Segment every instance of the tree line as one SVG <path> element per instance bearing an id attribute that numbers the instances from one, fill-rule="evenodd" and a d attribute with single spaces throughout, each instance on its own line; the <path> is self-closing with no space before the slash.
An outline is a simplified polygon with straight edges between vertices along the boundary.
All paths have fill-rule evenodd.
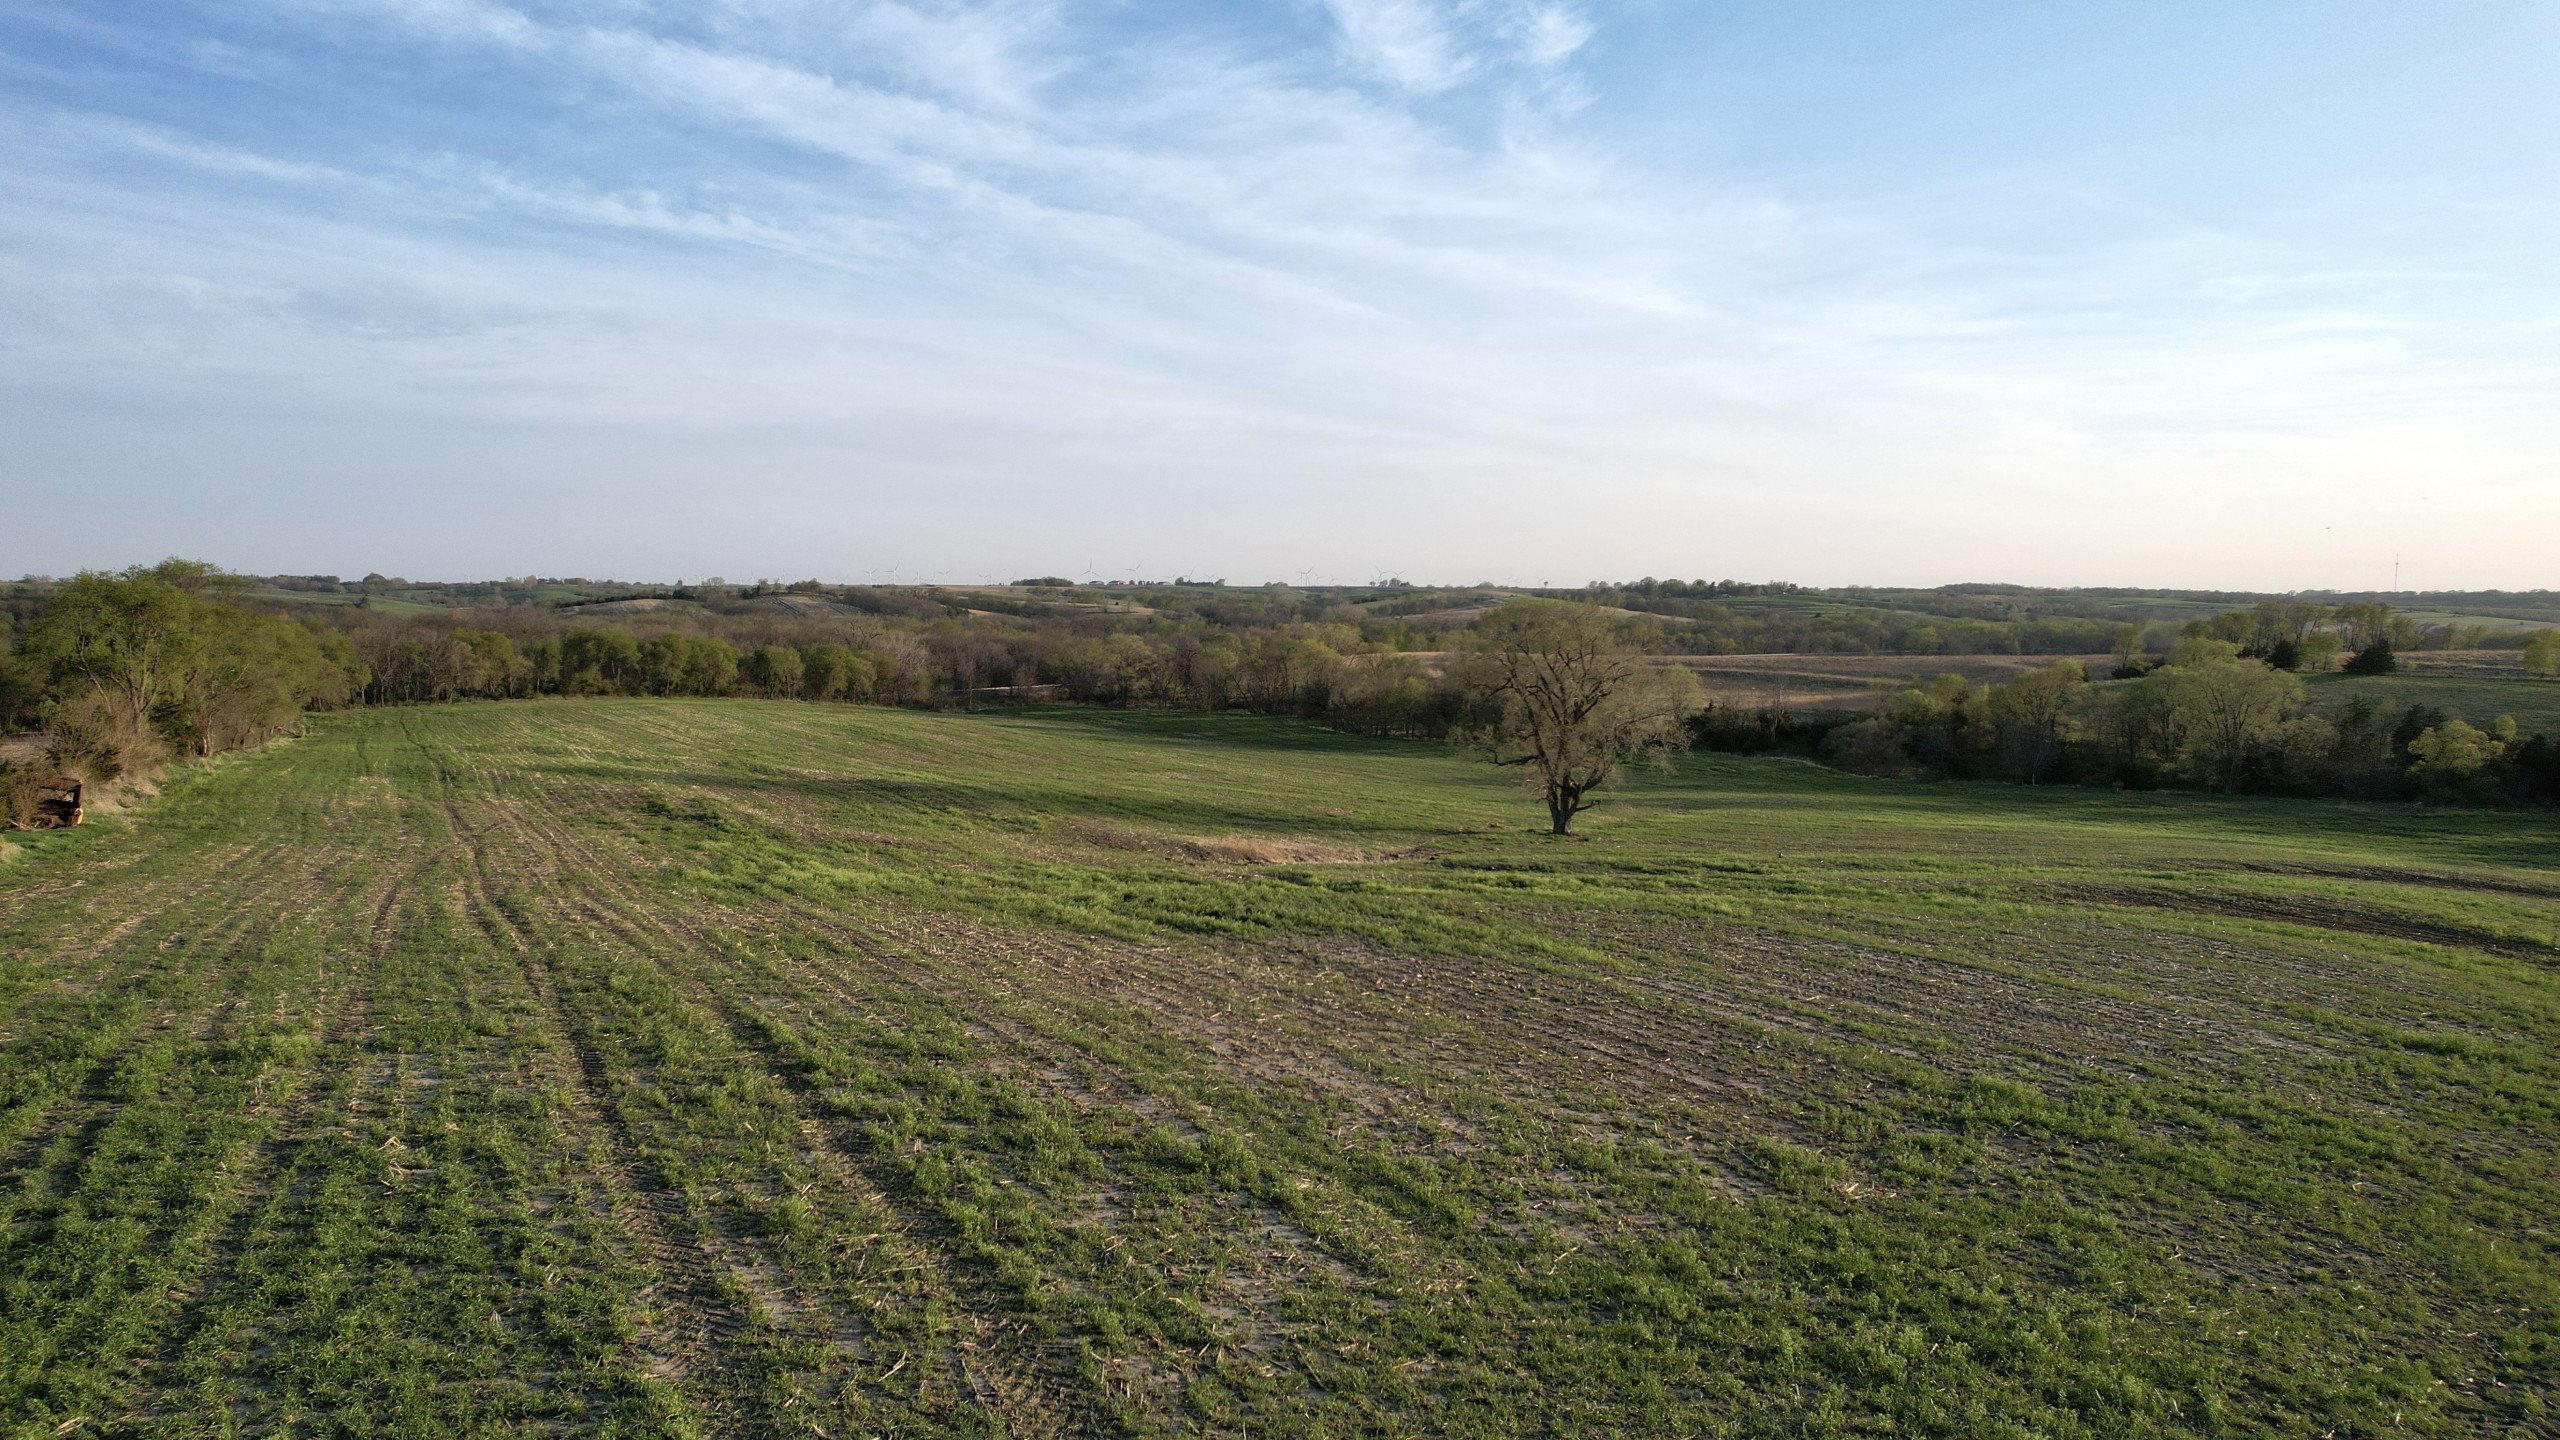
<path id="1" fill-rule="evenodd" d="M 830 602 L 814 615 L 695 604 L 602 617 L 546 604 L 500 604 L 405 615 L 378 608 L 287 609 L 251 600 L 248 583 L 199 562 L 176 561 L 63 581 L 8 617 L 16 642 L 0 652 L 0 727 L 46 729 L 53 766 L 100 780 L 147 771 L 169 755 L 207 755 L 267 740 L 311 708 L 550 696 L 755 696 L 813 702 L 969 706 L 1031 700 L 1286 714 L 1369 735 L 1482 740 L 1528 700 L 1485 681 L 1485 646 L 1534 610 L 1550 630 L 1570 617 L 1584 646 L 1617 658 L 1681 653 L 1662 617 L 1605 601 L 1669 604 L 1794 601 L 1794 587 L 1656 581 L 1618 593 L 1448 610 L 1449 592 L 1392 591 L 1372 610 L 1282 587 L 1200 592 L 1179 606 L 1146 589 L 1097 607 L 1076 587 L 1031 586 L 963 608 L 927 592 L 878 591 L 857 611 Z M 2157 628 L 2109 623 L 2114 686 L 2095 686 L 2076 660 L 1992 686 L 1946 676 L 1851 722 L 1703 707 L 1683 735 L 1726 748 L 1799 748 L 1859 771 L 2329 794 L 2549 797 L 2550 741 L 2420 707 L 2399 716 L 2312 713 L 2297 675 L 2324 668 L 2386 669 L 2424 634 L 2381 604 L 2271 601 L 2190 623 L 2165 656 L 2148 648 Z M 2530 638 L 2523 657 L 2539 674 L 2560 671 L 2560 631 Z M 768 593 L 828 599 L 813 581 Z"/>
<path id="2" fill-rule="evenodd" d="M 1619 624 L 1592 606 L 1520 599 L 1485 614 L 1455 663 L 1436 673 L 1411 656 L 1375 652 L 1345 625 L 1294 625 L 1246 633 L 1188 630 L 1157 636 L 938 624 L 907 631 L 872 622 L 836 626 L 838 638 L 740 644 L 674 627 L 647 634 L 587 624 L 528 634 L 458 623 L 280 616 L 240 604 L 241 582 L 206 565 L 175 561 L 72 579 L 0 658 L 0 721 L 44 724 L 52 747 L 44 765 L 98 783 L 146 774 L 173 754 L 207 756 L 273 739 L 314 708 L 550 695 L 758 696 L 779 700 L 884 704 L 970 703 L 991 691 L 1043 693 L 1092 703 L 1248 710 L 1315 717 L 1366 733 L 1454 737 L 1534 778 L 1559 836 L 1628 759 L 1686 743 L 1679 721 L 1694 707 L 1695 677 L 1640 657 Z M 30 819 L 36 770 L 6 774 L 10 824 Z"/>
<path id="3" fill-rule="evenodd" d="M 95 784 L 146 775 L 172 755 L 207 756 L 264 742 L 294 725 L 306 710 L 348 704 L 362 691 L 363 667 L 346 635 L 319 624 L 259 612 L 236 603 L 241 582 L 205 564 L 173 560 L 116 574 L 87 573 L 64 583 L 0 660 L 0 722 L 44 724 L 50 747 L 42 769 L 67 771 Z M 13 764 L 0 773 L 0 820 L 22 824 L 32 809 L 39 769 Z"/>
<path id="4" fill-rule="evenodd" d="M 1981 685 L 1952 674 L 1904 691 L 1875 713 L 1812 731 L 1781 735 L 1711 715 L 1702 738 L 1725 749 L 1809 748 L 1839 767 L 1876 776 L 1990 778 L 2151 788 L 2179 786 L 2237 793 L 2454 801 L 2560 803 L 2560 745 L 2547 735 L 2522 735 L 2512 715 L 2477 723 L 2420 701 L 2393 715 L 2360 694 L 2331 715 L 2313 709 L 2300 674 L 2243 652 L 2241 644 L 2200 634 L 2183 641 L 2165 660 L 2120 685 L 2093 686 L 2079 661 L 2062 660 L 2003 683 Z"/>

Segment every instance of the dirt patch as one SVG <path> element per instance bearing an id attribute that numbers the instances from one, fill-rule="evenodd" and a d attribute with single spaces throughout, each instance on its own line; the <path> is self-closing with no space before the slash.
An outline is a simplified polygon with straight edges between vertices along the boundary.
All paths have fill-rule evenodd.
<path id="1" fill-rule="evenodd" d="M 660 597 L 642 597 L 622 600 L 599 602 L 573 607 L 566 613 L 581 617 L 603 615 L 607 616 L 649 613 L 663 611 L 696 612 L 701 608 L 694 602 Z"/>
<path id="2" fill-rule="evenodd" d="M 1661 657 L 1696 674 L 1714 701 L 1733 706 L 1804 710 L 1853 709 L 1878 704 L 1902 689 L 1925 684 L 1941 674 L 1957 674 L 1976 684 L 1997 684 L 2061 660 L 2078 660 L 2093 677 L 2105 675 L 2113 660 L 2108 656 L 1979 655 L 1862 656 L 1779 654 L 1763 655 Z"/>
<path id="3" fill-rule="evenodd" d="M 2243 862 L 2226 867 L 2244 873 L 2278 876 L 2300 876 L 2497 893 L 2539 898 L 2560 899 L 2560 883 L 2540 884 L 2518 878 L 2497 875 L 2440 873 L 2399 867 L 2305 862 Z M 2200 865 L 2194 868 L 2208 871 L 2219 867 Z"/>
<path id="4" fill-rule="evenodd" d="M 1236 834 L 1202 837 L 1173 836 L 1096 824 L 1082 824 L 1064 827 L 1067 834 L 1106 848 L 1216 864 L 1241 865 L 1281 865 L 1366 863 L 1382 858 L 1351 847 L 1295 837 Z"/>
<path id="5" fill-rule="evenodd" d="M 810 595 L 783 595 L 762 597 L 750 603 L 750 608 L 771 610 L 807 618 L 836 618 L 858 613 L 852 608 L 824 598 Z"/>
<path id="6" fill-rule="evenodd" d="M 2510 650 L 2461 650 L 2400 652 L 2397 657 L 2401 670 L 2409 674 L 2474 678 L 2521 677 L 2525 675 L 2522 649 Z"/>
<path id="7" fill-rule="evenodd" d="M 2379 909 L 2330 900 L 2182 894 L 2113 887 L 2066 887 L 2059 892 L 2085 902 L 2229 916 L 2233 918 L 2291 924 L 2352 934 L 2474 949 L 2549 964 L 2560 954 L 2549 944 L 2513 938 L 2450 923 L 2427 921 Z"/>

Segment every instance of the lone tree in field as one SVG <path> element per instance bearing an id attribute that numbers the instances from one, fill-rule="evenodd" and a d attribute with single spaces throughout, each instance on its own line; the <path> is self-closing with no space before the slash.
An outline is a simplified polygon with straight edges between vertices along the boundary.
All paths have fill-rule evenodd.
<path id="1" fill-rule="evenodd" d="M 1528 767 L 1542 786 L 1554 835 L 1567 835 L 1574 816 L 1589 805 L 1591 792 L 1611 779 L 1630 757 L 1662 754 L 1687 743 L 1681 720 L 1696 706 L 1697 680 L 1687 670 L 1651 664 L 1623 641 L 1608 616 L 1593 607 L 1551 600 L 1515 600 L 1484 614 L 1466 641 L 1458 670 L 1467 690 L 1493 717 L 1467 738 L 1501 764 Z"/>
<path id="2" fill-rule="evenodd" d="M 2560 630 L 2545 629 L 2538 632 L 2527 641 L 2523 653 L 2525 669 L 2528 675 L 2538 678 L 2560 678 Z"/>

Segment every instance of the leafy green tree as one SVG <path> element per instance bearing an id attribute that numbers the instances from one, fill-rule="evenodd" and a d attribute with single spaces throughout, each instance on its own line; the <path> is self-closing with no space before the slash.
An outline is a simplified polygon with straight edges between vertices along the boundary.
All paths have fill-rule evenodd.
<path id="1" fill-rule="evenodd" d="M 279 732 L 314 703 L 342 703 L 360 682 L 361 666 L 344 643 L 324 645 L 314 629 L 229 603 L 244 589 L 241 581 L 201 562 L 172 560 L 115 574 L 85 572 L 63 585 L 30 632 L 20 657 L 43 674 L 54 703 L 56 743 L 105 769 L 130 770 L 155 758 L 158 744 L 174 743 L 201 755 L 256 742 Z"/>
<path id="2" fill-rule="evenodd" d="M 806 666 L 803 651 L 787 645 L 766 645 L 748 653 L 739 672 L 745 683 L 759 694 L 778 697 L 797 697 L 802 693 L 805 680 Z"/>
<path id="3" fill-rule="evenodd" d="M 2337 606 L 2332 613 L 2332 621 L 2345 648 L 2352 652 L 2360 652 L 2382 642 L 2394 642 L 2400 638 L 2390 607 L 2385 603 L 2359 602 Z"/>
<path id="4" fill-rule="evenodd" d="M 560 636 L 542 635 L 531 639 L 523 648 L 527 688 L 530 693 L 539 694 L 559 693 L 562 688 L 562 644 Z"/>
<path id="5" fill-rule="evenodd" d="M 258 743 L 285 730 L 320 696 L 343 693 L 346 682 L 310 630 L 282 619 L 222 606 L 206 608 L 200 642 L 192 653 L 175 702 L 160 716 L 162 732 L 202 756 Z"/>
<path id="6" fill-rule="evenodd" d="M 907 703 L 899 686 L 909 684 L 917 697 L 929 692 L 929 684 L 912 677 L 912 672 L 902 676 L 891 658 L 869 650 L 857 650 L 850 653 L 838 698 L 864 703 L 894 704 Z"/>
<path id="7" fill-rule="evenodd" d="M 2137 678 L 2152 668 L 2150 656 L 2144 644 L 2142 626 L 2130 623 L 2117 625 L 2113 633 L 2112 678 L 2119 679 Z"/>
<path id="8" fill-rule="evenodd" d="M 2253 747 L 2270 739 L 2300 704 L 2304 693 L 2301 679 L 2257 660 L 2240 657 L 2232 643 L 2192 638 L 2181 643 L 2161 669 L 2141 683 L 2157 690 L 2195 778 L 2218 786 L 2227 794 L 2236 792 Z"/>
<path id="9" fill-rule="evenodd" d="M 2399 668 L 2392 638 L 2385 633 L 2354 652 L 2343 665 L 2344 674 L 2367 676 L 2395 673 Z"/>
<path id="10" fill-rule="evenodd" d="M 1592 607 L 1551 600 L 1514 600 L 1483 614 L 1468 636 L 1458 667 L 1462 683 L 1496 718 L 1467 738 L 1501 764 L 1525 767 L 1540 786 L 1555 836 L 1564 836 L 1595 790 L 1614 777 L 1626 761 L 1641 755 L 1662 755 L 1687 743 L 1682 719 L 1696 707 L 1699 689 L 1695 676 L 1684 668 L 1654 665 L 1625 644 L 1606 614 Z"/>
<path id="11" fill-rule="evenodd" d="M 140 566 L 117 574 L 86 570 L 63 584 L 29 634 L 20 654 L 45 674 L 54 692 L 86 691 L 108 724 L 133 736 L 149 732 L 154 716 L 183 690 L 189 669 L 206 637 L 205 603 L 197 596 Z"/>
<path id="12" fill-rule="evenodd" d="M 1307 635 L 1276 632 L 1259 636 L 1248 644 L 1236 673 L 1236 682 L 1249 706 L 1272 713 L 1319 714 L 1327 705 L 1331 687 L 1343 664 L 1342 655 L 1319 639 Z"/>
<path id="13" fill-rule="evenodd" d="M 2086 672 L 2078 661 L 2064 659 L 1991 689 L 1988 704 L 2004 766 L 2031 785 L 2040 783 L 2076 731 L 2079 711 L 2089 687 Z"/>
<path id="14" fill-rule="evenodd" d="M 659 695 L 717 695 L 727 693 L 736 681 L 740 662 L 737 652 L 724 642 L 706 637 L 671 633 L 651 637 L 639 646 L 640 684 L 647 693 Z"/>
<path id="15" fill-rule="evenodd" d="M 451 636 L 450 666 L 456 694 L 500 696 L 518 694 L 523 683 L 529 676 L 530 668 L 509 636 L 492 630 L 461 629 Z"/>
<path id="16" fill-rule="evenodd" d="M 822 643 L 800 649 L 802 694 L 809 699 L 822 701 L 849 698 L 847 692 L 853 673 L 855 658 L 850 648 L 838 643 Z"/>
<path id="17" fill-rule="evenodd" d="M 1832 763 L 1855 773 L 1886 778 L 1907 776 L 1913 769 L 1916 761 L 1902 728 L 1886 716 L 1871 716 L 1833 729 L 1823 740 L 1822 754 Z"/>
<path id="18" fill-rule="evenodd" d="M 2538 678 L 2560 678 L 2560 630 L 2545 629 L 2537 632 L 2527 640 L 2523 653 L 2524 666 L 2528 675 Z"/>
<path id="19" fill-rule="evenodd" d="M 11 652 L 0 651 L 0 734 L 35 723 L 44 694 L 44 678 L 35 666 Z"/>
<path id="20" fill-rule="evenodd" d="M 1960 674 L 1948 673 L 1898 694 L 1887 706 L 1884 718 L 1895 728 L 1914 762 L 1927 770 L 1944 774 L 1971 775 L 1986 769 L 1997 743 L 1988 690 L 1975 686 Z"/>
<path id="21" fill-rule="evenodd" d="M 1432 732 L 1434 722 L 1443 720 L 1443 707 L 1436 705 L 1430 678 L 1420 662 L 1407 656 L 1380 655 L 1346 666 L 1332 693 L 1327 723 L 1349 732 L 1384 735 L 1421 735 Z"/>
<path id="22" fill-rule="evenodd" d="M 2458 718 L 2450 719 L 2422 731 L 2407 747 L 2413 762 L 2408 774 L 2431 794 L 2441 797 L 2480 797 L 2492 788 L 2491 773 L 2517 745 L 2517 726 L 2512 716 L 2501 716 L 2489 731 L 2483 731 Z"/>
<path id="23" fill-rule="evenodd" d="M 565 694 L 635 693 L 642 679 L 642 660 L 639 644 L 628 634 L 619 630 L 573 629 L 561 638 L 560 687 Z"/>

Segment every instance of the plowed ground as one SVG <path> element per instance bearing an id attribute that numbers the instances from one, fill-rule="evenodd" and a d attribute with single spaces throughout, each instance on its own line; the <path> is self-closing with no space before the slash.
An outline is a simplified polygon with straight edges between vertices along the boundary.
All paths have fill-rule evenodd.
<path id="1" fill-rule="evenodd" d="M 26 1435 L 892 1435 L 1347 1434 L 2489 1435 L 2560 1427 L 2560 830 L 2548 816 L 1868 783 L 1789 763 L 1698 759 L 1636 782 L 1570 841 L 1546 839 L 1505 779 L 1435 746 L 1348 740 L 1279 721 L 1085 712 L 965 717 L 750 702 L 569 701 L 372 712 L 178 782 L 134 817 L 44 838 L 0 872 L 0 1429 Z"/>

